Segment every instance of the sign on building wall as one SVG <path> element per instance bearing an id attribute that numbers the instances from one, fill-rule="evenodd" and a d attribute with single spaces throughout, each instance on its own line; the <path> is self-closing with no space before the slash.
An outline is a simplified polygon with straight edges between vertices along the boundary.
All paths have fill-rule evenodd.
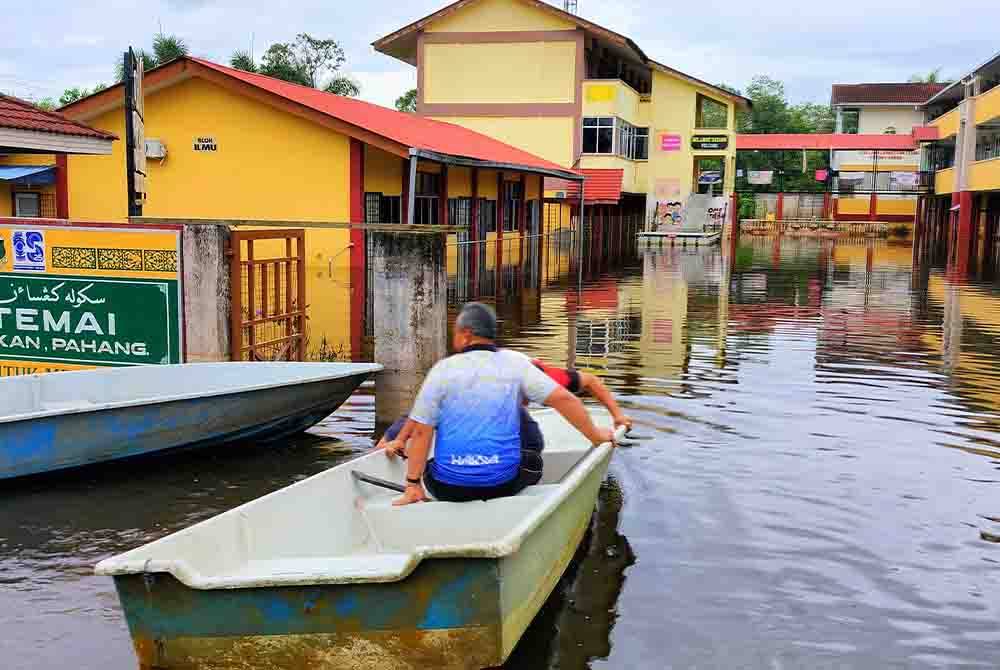
<path id="1" fill-rule="evenodd" d="M 661 151 L 665 152 L 680 151 L 682 144 L 682 140 L 681 135 L 672 133 L 661 133 L 659 146 Z"/>
<path id="2" fill-rule="evenodd" d="M 693 135 L 691 142 L 692 148 L 698 150 L 725 150 L 728 146 L 729 139 L 727 135 Z"/>
<path id="3" fill-rule="evenodd" d="M 140 365 L 180 363 L 183 352 L 181 321 L 180 231 L 166 228 L 124 228 L 71 225 L 46 225 L 27 219 L 0 219 L 0 377 L 103 366 Z"/>

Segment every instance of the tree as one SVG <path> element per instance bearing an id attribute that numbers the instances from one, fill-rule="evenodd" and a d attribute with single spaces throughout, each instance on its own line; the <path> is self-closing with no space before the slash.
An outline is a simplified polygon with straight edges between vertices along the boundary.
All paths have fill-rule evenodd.
<path id="1" fill-rule="evenodd" d="M 744 133 L 781 133 L 790 132 L 791 121 L 783 83 L 764 75 L 757 75 L 752 78 L 746 94 L 753 104 L 749 113 L 741 115 L 738 126 L 738 131 Z"/>
<path id="2" fill-rule="evenodd" d="M 249 72 L 255 73 L 259 70 L 257 66 L 249 52 L 241 50 L 236 50 L 230 58 L 230 66 L 236 69 Z"/>
<path id="3" fill-rule="evenodd" d="M 793 132 L 816 133 L 833 133 L 836 124 L 835 113 L 829 104 L 820 104 L 807 102 L 792 106 L 790 110 L 792 122 L 791 126 L 798 129 Z"/>
<path id="4" fill-rule="evenodd" d="M 414 88 L 409 90 L 401 96 L 396 99 L 395 103 L 395 107 L 398 111 L 412 113 L 416 113 L 417 89 Z"/>
<path id="5" fill-rule="evenodd" d="M 909 83 L 928 83 L 932 84 L 941 82 L 941 66 L 934 69 L 923 75 L 919 74 L 915 74 L 909 78 Z"/>
<path id="6" fill-rule="evenodd" d="M 156 59 L 156 55 L 141 48 L 134 50 L 135 57 L 142 62 L 143 72 L 148 71 L 156 67 L 160 64 Z M 115 78 L 116 82 L 120 82 L 124 81 L 125 75 L 123 58 L 115 64 Z"/>
<path id="7" fill-rule="evenodd" d="M 258 68 L 247 54 L 240 52 L 234 53 L 231 63 L 236 67 L 250 71 L 254 71 L 293 83 L 320 89 L 337 95 L 355 96 L 360 93 L 359 83 L 339 72 L 346 59 L 342 49 L 335 40 L 315 38 L 305 33 L 299 33 L 293 43 L 274 43 L 267 49 Z M 240 67 L 235 64 L 239 55 Z"/>
<path id="8" fill-rule="evenodd" d="M 34 103 L 37 108 L 47 111 L 51 111 L 56 108 L 56 104 L 52 97 L 47 97 L 35 103 Z"/>
<path id="9" fill-rule="evenodd" d="M 333 78 L 323 89 L 326 92 L 348 97 L 356 97 L 360 92 L 360 85 L 348 76 L 342 75 Z"/>
<path id="10" fill-rule="evenodd" d="M 271 45 L 263 55 L 260 71 L 263 74 L 293 83 L 310 86 L 309 79 L 306 73 L 296 60 L 294 52 L 289 44 L 283 43 L 276 43 Z"/>
<path id="11" fill-rule="evenodd" d="M 154 37 L 152 42 L 153 54 L 156 61 L 157 65 L 162 65 L 178 58 L 188 55 L 189 51 L 188 47 L 184 40 L 174 35 L 167 35 L 159 31 Z"/>

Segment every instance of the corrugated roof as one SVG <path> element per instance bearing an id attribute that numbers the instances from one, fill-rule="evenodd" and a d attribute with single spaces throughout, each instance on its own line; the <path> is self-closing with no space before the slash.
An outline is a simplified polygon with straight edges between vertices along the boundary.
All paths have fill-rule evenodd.
<path id="1" fill-rule="evenodd" d="M 739 134 L 736 138 L 736 150 L 788 150 L 799 149 L 822 150 L 868 150 L 872 149 L 893 150 L 913 150 L 918 147 L 912 134 L 903 135 L 849 134 Z"/>
<path id="2" fill-rule="evenodd" d="M 624 169 L 579 169 L 585 176 L 584 191 L 586 203 L 617 203 L 621 198 Z M 579 199 L 580 187 L 578 183 L 566 180 L 547 178 L 544 187 L 546 191 L 564 191 L 567 200 Z"/>
<path id="3" fill-rule="evenodd" d="M 193 62 L 258 88 L 409 147 L 460 157 L 571 173 L 569 169 L 475 131 L 460 126 L 390 109 L 352 98 L 344 97 L 263 75 L 241 71 L 198 58 L 188 58 Z"/>
<path id="4" fill-rule="evenodd" d="M 835 106 L 849 104 L 872 104 L 883 103 L 888 104 L 923 103 L 947 87 L 947 83 L 863 83 L 859 84 L 834 84 L 832 88 L 831 104 Z"/>
<path id="5" fill-rule="evenodd" d="M 118 139 L 115 135 L 91 127 L 84 124 L 70 119 L 57 112 L 43 110 L 25 101 L 13 97 L 0 94 L 0 127 L 20 130 L 105 139 Z"/>

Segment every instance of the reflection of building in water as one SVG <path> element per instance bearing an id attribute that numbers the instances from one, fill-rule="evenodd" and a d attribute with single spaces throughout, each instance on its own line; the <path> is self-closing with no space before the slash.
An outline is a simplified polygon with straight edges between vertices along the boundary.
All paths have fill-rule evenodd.
<path id="1" fill-rule="evenodd" d="M 577 320 L 576 353 L 583 356 L 602 356 L 612 353 L 619 353 L 625 351 L 627 343 L 634 340 L 637 332 L 641 327 L 641 320 L 636 316 L 619 316 L 603 319 L 593 319 L 581 318 Z"/>

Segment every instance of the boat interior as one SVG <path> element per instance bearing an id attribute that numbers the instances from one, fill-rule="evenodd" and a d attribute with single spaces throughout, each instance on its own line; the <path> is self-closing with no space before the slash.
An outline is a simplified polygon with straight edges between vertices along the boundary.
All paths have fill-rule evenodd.
<path id="1" fill-rule="evenodd" d="M 188 397 L 200 397 L 244 391 L 258 388 L 290 385 L 370 373 L 382 369 L 379 365 L 344 363 L 237 363 L 225 362 L 107 368 L 46 374 L 6 377 L 0 380 L 0 421 L 35 417 L 39 414 L 94 410 L 109 406 L 134 405 Z"/>
<path id="2" fill-rule="evenodd" d="M 354 479 L 352 470 L 400 484 L 405 480 L 406 461 L 387 458 L 382 451 L 370 453 L 139 548 L 100 563 L 98 574 L 126 574 L 167 571 L 193 588 L 234 588 L 272 584 L 333 583 L 364 581 L 393 581 L 406 576 L 424 556 L 497 556 L 509 551 L 520 535 L 529 532 L 533 518 L 549 514 L 594 469 L 606 465 L 610 447 L 592 448 L 589 442 L 553 410 L 534 412 L 545 438 L 543 481 L 513 497 L 464 503 L 429 502 L 400 507 L 391 506 L 400 493 Z M 603 409 L 591 412 L 597 425 L 610 425 L 611 419 Z"/>

